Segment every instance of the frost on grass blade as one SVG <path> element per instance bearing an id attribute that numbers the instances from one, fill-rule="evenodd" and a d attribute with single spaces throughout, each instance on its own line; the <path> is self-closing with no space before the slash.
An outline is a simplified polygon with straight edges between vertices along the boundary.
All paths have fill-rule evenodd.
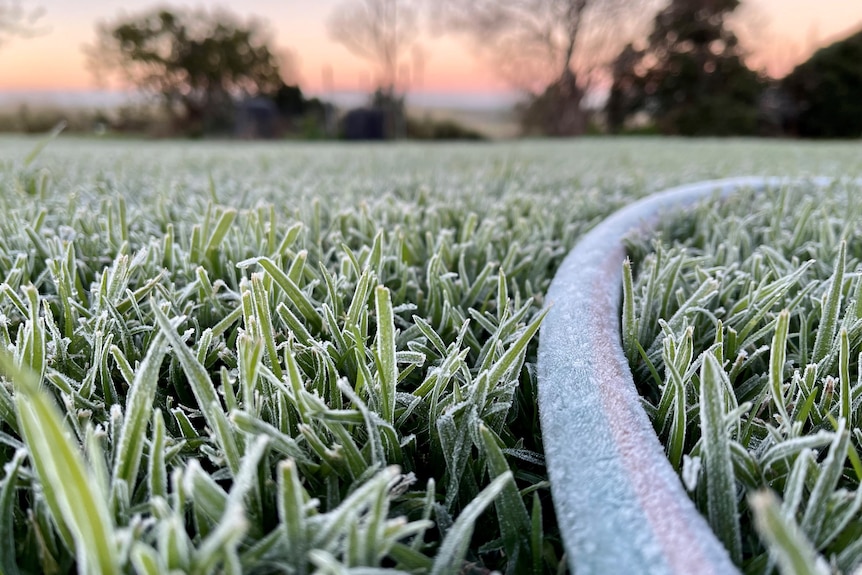
<path id="1" fill-rule="evenodd" d="M 840 246 L 829 291 L 822 301 L 820 322 L 815 341 L 812 358 L 814 362 L 820 362 L 826 357 L 833 342 L 838 322 L 846 262 L 846 242 L 842 242 Z"/>
<path id="2" fill-rule="evenodd" d="M 29 459 L 35 468 L 54 519 L 67 544 L 75 549 L 82 572 L 106 575 L 120 573 L 120 564 L 115 541 L 114 526 L 103 495 L 96 492 L 94 479 L 85 464 L 78 446 L 71 442 L 71 435 L 57 407 L 42 389 L 34 373 L 27 368 L 18 367 L 13 357 L 4 350 L 0 350 L 0 366 L 7 377 L 15 383 L 16 391 L 15 401 L 20 425 L 29 453 Z"/>
<path id="3" fill-rule="evenodd" d="M 375 289 L 375 306 L 377 318 L 376 358 L 378 366 L 378 375 L 377 379 L 382 409 L 383 420 L 389 423 L 394 423 L 396 388 L 398 377 L 395 343 L 394 320 L 390 294 L 389 290 L 381 286 Z"/>
<path id="4" fill-rule="evenodd" d="M 759 533 L 769 544 L 770 552 L 778 563 L 782 573 L 801 575 L 827 575 L 830 571 L 827 565 L 801 533 L 799 528 L 793 520 L 782 513 L 779 502 L 773 493 L 768 491 L 762 491 L 751 495 L 749 500 L 755 516 L 755 524 Z"/>
<path id="5" fill-rule="evenodd" d="M 27 456 L 27 451 L 23 449 L 18 449 L 12 459 L 3 469 L 5 476 L 0 487 L 0 571 L 5 575 L 16 575 L 20 573 L 15 561 L 15 540 L 14 525 L 15 497 L 19 471 L 22 463 Z"/>
<path id="6" fill-rule="evenodd" d="M 726 376 L 717 359 L 708 352 L 704 357 L 701 373 L 700 414 L 704 472 L 708 476 L 707 493 L 708 519 L 713 529 L 724 544 L 734 561 L 739 562 L 742 556 L 740 531 L 736 497 L 736 484 L 731 457 L 730 441 L 726 434 L 724 416 L 724 394 L 726 386 L 723 380 Z"/>
<path id="7" fill-rule="evenodd" d="M 310 551 L 336 572 L 386 569 L 428 574 L 459 514 L 492 480 L 479 424 L 489 429 L 517 479 L 493 500 L 520 509 L 514 497 L 533 498 L 529 532 L 521 535 L 518 565 L 545 574 L 557 572 L 563 553 L 549 496 L 536 406 L 535 335 L 528 333 L 543 306 L 549 280 L 571 246 L 599 219 L 663 182 L 714 172 L 715 167 L 621 141 L 611 147 L 630 158 L 631 167 L 620 170 L 619 155 L 600 145 L 534 143 L 473 148 L 399 147 L 361 151 L 333 146 L 236 146 L 57 139 L 26 167 L 19 139 L 0 139 L 0 247 L 0 346 L 14 351 L 20 363 L 45 366 L 45 393 L 54 395 L 74 447 L 86 455 L 94 492 L 115 491 L 109 508 L 122 569 L 156 573 L 201 570 L 257 572 L 294 561 L 277 508 L 278 463 L 289 458 L 303 497 L 300 512 Z M 747 292 L 737 279 L 751 273 L 769 290 L 793 260 L 815 260 L 785 292 L 832 274 L 836 247 L 824 237 L 859 237 L 853 229 L 828 231 L 837 221 L 862 221 L 852 204 L 837 217 L 824 212 L 825 200 L 795 202 L 804 208 L 814 226 L 774 230 L 774 238 L 799 237 L 795 252 L 722 271 L 705 262 L 712 250 L 703 246 L 695 264 L 676 251 L 663 258 L 649 291 L 658 298 L 649 318 L 638 317 L 639 348 L 651 348 L 660 313 L 676 311 L 679 293 L 689 298 L 691 282 L 710 276 L 720 285 L 717 295 L 693 302 L 680 317 L 679 326 L 695 325 L 694 346 L 717 341 L 704 320 L 724 293 Z M 79 569 L 73 537 L 56 526 L 35 465 L 23 459 L 13 491 L 14 559 L 22 573 Z M 395 462 L 428 480 L 419 489 L 375 482 L 375 488 L 326 550 L 310 544 L 318 527 L 381 469 Z M 768 170 L 847 166 L 859 153 L 830 144 L 828 155 L 809 146 L 786 163 L 754 142 L 720 147 L 728 166 L 750 165 L 766 152 Z M 470 537 L 464 561 L 487 571 L 511 572 L 500 517 L 488 508 Z M 779 295 L 772 308 L 752 299 L 746 311 L 762 315 L 745 338 L 757 336 L 782 306 L 791 309 L 788 363 L 797 349 L 813 347 L 818 310 Z M 384 411 L 378 394 L 376 286 L 389 290 L 394 342 L 394 398 Z M 840 402 L 836 370 L 834 400 L 827 409 L 818 394 L 793 393 L 822 386 L 821 376 L 786 386 L 788 409 L 799 424 L 827 430 Z M 258 436 L 270 439 L 242 502 L 245 528 L 239 545 L 223 528 L 227 501 Z M 0 464 L 7 465 L 24 448 L 12 384 L 0 384 Z M 133 398 L 137 372 L 162 337 L 171 337 L 152 401 Z M 462 440 L 464 465 L 447 467 L 436 422 L 466 404 L 446 445 Z M 698 445 L 697 373 L 681 372 L 687 392 L 686 448 Z M 753 473 L 750 458 L 739 462 L 737 442 L 770 440 L 756 423 L 746 428 L 745 413 L 731 455 L 747 477 Z M 837 326 L 848 330 L 850 377 L 855 376 L 858 334 L 846 313 Z M 742 257 L 753 243 L 731 228 L 723 240 Z M 782 476 L 797 452 L 777 452 L 769 473 Z M 857 255 L 849 241 L 845 277 L 856 281 Z M 640 277 L 633 277 L 636 315 L 642 309 Z M 766 358 L 745 345 L 752 370 Z M 723 325 L 743 331 L 751 314 Z M 296 561 L 311 573 L 317 567 L 308 554 Z M 159 311 L 171 320 L 174 336 L 157 319 Z M 460 481 L 449 502 L 448 474 Z M 691 144 L 665 143 L 673 152 L 690 150 Z M 725 348 L 741 345 L 726 328 Z M 755 390 L 738 405 L 758 405 Z M 698 228 L 693 237 L 718 245 Z M 506 539 L 513 544 L 517 530 L 506 526 Z M 818 299 L 829 285 L 813 282 Z M 743 368 L 734 386 L 752 378 Z M 840 525 L 841 516 L 829 514 L 829 525 Z M 810 327 L 797 337 L 798 322 Z M 837 348 L 827 356 L 837 366 Z M 725 222 L 713 215 L 700 222 Z"/>
<path id="8" fill-rule="evenodd" d="M 203 415 L 211 429 L 215 432 L 216 438 L 224 451 L 234 454 L 239 452 L 235 436 L 226 423 L 226 416 L 222 408 L 214 386 L 207 371 L 192 352 L 180 338 L 171 322 L 158 307 L 155 302 L 150 302 L 156 320 L 166 339 L 170 344 L 182 367 Z M 237 462 L 237 457 L 233 457 L 233 461 Z"/>
<path id="9" fill-rule="evenodd" d="M 431 573 L 433 575 L 444 575 L 458 569 L 465 556 L 474 527 L 475 522 L 484 511 L 497 497 L 507 484 L 513 481 L 512 472 L 508 471 L 498 476 L 466 506 L 446 534 L 436 558 Z"/>
<path id="10" fill-rule="evenodd" d="M 162 362 L 167 350 L 166 342 L 160 333 L 152 343 L 142 363 L 135 374 L 127 400 L 123 423 L 118 439 L 119 445 L 116 451 L 116 458 L 112 475 L 116 479 L 121 479 L 132 488 L 134 488 L 144 446 L 145 432 L 153 412 L 153 403 L 159 380 L 159 373 Z"/>
<path id="11" fill-rule="evenodd" d="M 843 472 L 849 445 L 849 433 L 845 430 L 846 423 L 844 419 L 840 419 L 826 458 L 823 463 L 818 477 L 811 491 L 805 511 L 800 526 L 812 541 L 818 541 L 824 526 L 824 520 L 828 512 L 830 496 L 835 490 Z"/>
<path id="12" fill-rule="evenodd" d="M 685 330 L 694 328 L 694 347 L 706 369 L 709 354 L 720 359 L 723 394 L 723 426 L 729 445 L 737 498 L 766 487 L 781 494 L 781 512 L 807 546 L 847 572 L 862 564 L 862 546 L 853 542 L 860 525 L 862 462 L 858 454 L 862 433 L 847 431 L 858 417 L 859 384 L 854 371 L 862 342 L 858 310 L 860 260 L 851 243 L 838 240 L 861 235 L 856 208 L 845 192 L 860 185 L 858 181 L 845 188 L 841 185 L 817 190 L 816 201 L 808 184 L 791 185 L 774 194 L 763 194 L 754 205 L 748 200 L 699 207 L 681 223 L 661 227 L 676 243 L 667 247 L 664 239 L 654 240 L 653 251 L 641 265 L 645 274 L 634 279 L 635 312 L 660 324 L 668 315 L 677 316 L 707 279 L 717 279 L 721 284 L 714 298 L 686 311 L 683 323 L 663 329 L 664 346 L 675 346 Z M 682 378 L 701 393 L 688 412 L 701 415 L 702 429 L 688 428 L 682 460 L 705 462 L 694 486 L 692 470 L 683 466 L 682 474 L 703 513 L 712 519 L 717 507 L 710 486 L 726 476 L 727 465 L 719 466 L 720 474 L 707 470 L 708 454 L 717 445 L 702 424 L 710 406 L 703 395 L 711 379 L 688 368 Z M 655 375 L 663 366 L 655 355 L 645 355 L 633 367 L 645 392 L 647 410 L 669 449 L 677 435 L 669 433 L 670 387 Z M 742 509 L 739 515 L 746 569 L 768 565 L 775 544 L 764 537 L 756 538 L 753 517 Z M 678 279 L 669 306 L 664 306 L 653 281 L 672 275 Z M 665 379 L 675 378 L 676 366 L 663 357 Z M 655 340 L 639 335 L 639 344 L 655 346 Z M 688 229 L 685 237 L 674 236 L 673 226 Z"/>
<path id="13" fill-rule="evenodd" d="M 531 531 L 531 522 L 526 507 L 514 481 L 505 485 L 495 503 L 501 529 L 504 549 L 514 569 L 524 572 L 529 568 L 529 557 L 528 546 L 530 542 L 523 535 Z M 489 474 L 494 477 L 501 476 L 511 471 L 503 453 L 498 444 L 498 440 L 494 433 L 483 425 L 479 426 L 486 455 Z"/>
<path id="14" fill-rule="evenodd" d="M 309 298 L 290 277 L 271 260 L 267 258 L 256 258 L 236 264 L 240 267 L 244 267 L 253 263 L 258 263 L 269 275 L 285 294 L 300 313 L 305 321 L 309 323 L 314 330 L 319 331 L 322 327 L 323 321 L 312 302 Z"/>
<path id="15" fill-rule="evenodd" d="M 639 329 L 637 318 L 635 315 L 635 299 L 633 289 L 633 284 L 631 262 L 627 257 L 623 264 L 623 281 L 622 331 L 623 347 L 627 359 L 631 364 L 637 359 L 637 336 Z"/>
<path id="16" fill-rule="evenodd" d="M 769 373 L 769 378 L 773 401 L 778 413 L 781 427 L 789 432 L 791 423 L 785 404 L 783 384 L 789 321 L 789 310 L 783 310 L 778 317 L 774 336 L 772 340 Z"/>

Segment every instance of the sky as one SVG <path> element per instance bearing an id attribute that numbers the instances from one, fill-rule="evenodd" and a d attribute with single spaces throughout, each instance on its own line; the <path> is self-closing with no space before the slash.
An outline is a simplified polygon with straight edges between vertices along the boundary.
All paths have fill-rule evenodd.
<path id="1" fill-rule="evenodd" d="M 31 91 L 90 91 L 102 88 L 88 71 L 82 47 L 94 41 L 96 24 L 113 19 L 124 13 L 134 13 L 159 2 L 152 0 L 24 0 L 25 5 L 42 7 L 45 11 L 38 36 L 24 39 L 13 38 L 0 46 L 0 92 Z M 243 16 L 255 15 L 264 18 L 273 30 L 279 48 L 293 52 L 301 85 L 308 93 L 324 93 L 324 69 L 331 69 L 333 88 L 338 91 L 371 89 L 372 75 L 371 67 L 334 41 L 327 31 L 326 20 L 345 0 L 251 0 L 210 2 L 168 1 L 171 6 L 221 6 Z M 784 74 L 822 44 L 862 27 L 862 0 L 747 0 L 745 11 L 739 15 L 739 32 L 751 52 L 750 64 L 777 76 Z M 482 60 L 471 54 L 467 43 L 456 37 L 428 36 L 423 39 L 426 56 L 421 91 L 443 93 L 484 93 L 505 92 L 507 87 Z"/>

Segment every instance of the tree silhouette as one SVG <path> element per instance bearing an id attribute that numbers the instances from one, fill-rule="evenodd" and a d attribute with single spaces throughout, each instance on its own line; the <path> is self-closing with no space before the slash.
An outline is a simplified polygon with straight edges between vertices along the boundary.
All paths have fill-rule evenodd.
<path id="1" fill-rule="evenodd" d="M 619 129 L 627 118 L 638 112 L 648 112 L 663 133 L 689 135 L 727 135 L 756 133 L 758 126 L 758 103 L 762 90 L 762 79 L 743 62 L 743 51 L 736 36 L 727 26 L 727 19 L 740 5 L 740 0 L 673 0 L 656 15 L 648 46 L 640 51 L 629 45 L 619 55 L 613 67 L 614 80 L 607 108 L 611 129 Z"/>
<path id="2" fill-rule="evenodd" d="M 271 38 L 265 26 L 258 20 L 242 21 L 234 15 L 222 10 L 209 11 L 202 10 L 188 11 L 160 8 L 127 16 L 98 26 L 96 43 L 87 48 L 91 65 L 97 76 L 118 76 L 121 81 L 160 98 L 178 128 L 194 132 L 222 128 L 229 122 L 233 104 L 236 99 L 252 95 L 275 93 L 283 84 L 279 59 L 271 46 Z"/>
<path id="3" fill-rule="evenodd" d="M 795 128 L 800 136 L 818 138 L 857 138 L 862 136 L 862 30 L 840 41 L 818 50 L 810 59 L 796 67 L 780 84 L 790 96 L 795 108 Z"/>
<path id="4" fill-rule="evenodd" d="M 444 29 L 467 34 L 478 50 L 484 53 L 507 82 L 529 95 L 531 102 L 524 110 L 523 118 L 528 125 L 524 128 L 552 135 L 569 135 L 583 132 L 586 127 L 586 118 L 581 106 L 582 97 L 595 81 L 601 78 L 622 40 L 632 33 L 652 5 L 657 4 L 656 0 L 471 0 L 435 0 L 436 12 L 435 21 Z"/>

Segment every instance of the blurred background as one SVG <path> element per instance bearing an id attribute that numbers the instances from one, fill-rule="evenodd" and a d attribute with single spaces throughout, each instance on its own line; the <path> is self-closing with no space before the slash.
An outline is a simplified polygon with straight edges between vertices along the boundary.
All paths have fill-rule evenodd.
<path id="1" fill-rule="evenodd" d="M 862 138 L 862 0 L 351 0 L 254 0 L 197 3 L 138 0 L 0 0 L 0 131 L 38 133 L 65 121 L 69 131 L 97 136 L 193 137 L 252 139 L 496 139 L 522 137 L 568 137 L 596 134 L 834 138 Z"/>

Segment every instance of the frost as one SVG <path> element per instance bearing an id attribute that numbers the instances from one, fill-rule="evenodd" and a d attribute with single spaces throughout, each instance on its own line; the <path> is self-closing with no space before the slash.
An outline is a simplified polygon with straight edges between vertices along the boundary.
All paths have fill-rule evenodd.
<path id="1" fill-rule="evenodd" d="M 692 492 L 696 489 L 701 469 L 701 459 L 699 456 L 691 457 L 687 455 L 683 455 L 682 478 L 684 485 L 689 492 Z"/>

